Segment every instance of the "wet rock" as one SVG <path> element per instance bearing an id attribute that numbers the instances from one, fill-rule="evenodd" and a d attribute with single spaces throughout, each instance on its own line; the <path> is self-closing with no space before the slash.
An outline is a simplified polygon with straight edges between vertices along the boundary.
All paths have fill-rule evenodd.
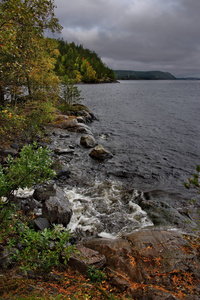
<path id="1" fill-rule="evenodd" d="M 194 244 L 195 237 L 184 235 L 178 232 L 159 230 L 141 230 L 114 240 L 102 239 L 95 239 L 84 242 L 84 245 L 106 256 L 108 271 L 110 268 L 110 275 L 111 281 L 123 290 L 126 290 L 133 299 L 169 299 L 185 299 L 191 295 L 195 297 L 199 296 L 200 291 L 198 286 L 200 278 L 200 274 L 199 270 L 200 266 L 198 247 L 198 240 Z"/>
<path id="2" fill-rule="evenodd" d="M 89 156 L 90 154 L 90 158 L 91 157 L 98 160 L 102 160 L 110 158 L 114 157 L 113 156 L 110 152 L 105 149 L 104 148 L 102 145 L 98 145 L 90 152 Z"/>
<path id="3" fill-rule="evenodd" d="M 147 212 L 147 214 L 151 220 L 154 224 L 154 225 L 169 226 L 175 225 L 176 226 L 183 229 L 188 227 L 188 221 L 190 222 L 190 226 L 195 228 L 196 226 L 195 222 L 186 215 L 182 214 L 177 210 L 166 203 L 161 201 L 140 199 L 139 203 L 138 203 L 143 210 Z"/>
<path id="4" fill-rule="evenodd" d="M 77 118 L 82 117 L 85 123 L 90 123 L 94 120 L 98 120 L 97 119 L 93 113 L 88 110 L 85 106 L 81 105 L 79 105 L 79 109 L 71 111 L 66 111 L 66 114 L 70 116 L 76 116 Z M 75 104 L 74 107 L 76 106 Z M 81 110 L 80 108 L 81 106 Z"/>
<path id="5" fill-rule="evenodd" d="M 21 200 L 20 205 L 21 203 L 21 208 L 24 212 L 26 214 L 30 212 L 30 211 L 34 211 L 35 209 L 42 208 L 42 204 L 36 200 L 31 197 L 32 198 L 29 198 Z"/>
<path id="6" fill-rule="evenodd" d="M 74 149 L 66 148 L 56 148 L 55 150 L 54 148 L 54 153 L 59 155 L 72 154 L 74 153 Z"/>
<path id="7" fill-rule="evenodd" d="M 84 118 L 79 116 L 79 117 L 76 118 L 79 124 L 80 123 L 85 123 L 85 122 Z"/>
<path id="8" fill-rule="evenodd" d="M 91 135 L 83 135 L 82 137 L 81 135 L 80 144 L 86 147 L 87 148 L 91 148 L 95 147 L 96 143 L 97 144 L 93 136 Z"/>
<path id="9" fill-rule="evenodd" d="M 66 129 L 69 131 L 74 132 L 82 133 L 86 133 L 91 134 L 91 130 L 90 129 L 87 125 L 83 123 L 79 123 L 77 119 L 75 118 L 69 118 L 69 119 L 62 122 L 57 125 L 59 128 Z"/>
<path id="10" fill-rule="evenodd" d="M 93 250 L 86 247 L 82 245 L 77 245 L 76 248 L 78 252 L 72 254 L 68 262 L 68 264 L 73 270 L 77 270 L 83 274 L 87 274 L 88 267 L 89 268 L 93 266 L 96 269 L 101 269 L 105 266 L 106 262 L 106 260 L 105 256 L 96 251 Z"/>
<path id="11" fill-rule="evenodd" d="M 41 202 L 43 202 L 50 198 L 51 197 L 52 197 L 56 196 L 56 192 L 57 186 L 54 184 L 45 184 L 41 186 L 38 186 L 35 190 L 33 194 L 33 198 Z"/>
<path id="12" fill-rule="evenodd" d="M 11 155 L 13 157 L 19 156 L 18 155 L 18 151 L 16 149 L 10 148 L 8 149 L 0 149 L 0 156 L 4 157 L 8 157 L 6 156 Z"/>
<path id="13" fill-rule="evenodd" d="M 50 227 L 49 221 L 45 218 L 39 217 L 40 218 L 36 218 L 34 221 L 34 226 L 37 231 L 38 229 L 44 231 L 45 229 Z"/>
<path id="14" fill-rule="evenodd" d="M 78 123 L 79 124 L 75 126 L 68 129 L 69 131 L 81 133 L 92 134 L 92 133 L 90 129 L 86 124 Z"/>
<path id="15" fill-rule="evenodd" d="M 68 116 L 62 114 L 58 114 L 55 120 L 55 122 L 66 120 L 68 119 Z"/>
<path id="16" fill-rule="evenodd" d="M 57 180 L 61 178 L 62 177 L 69 178 L 69 177 L 71 173 L 70 168 L 69 170 L 69 166 L 68 164 L 64 164 L 61 160 L 55 160 L 52 166 L 53 170 L 56 172 L 56 176 L 53 178 Z"/>
<path id="17" fill-rule="evenodd" d="M 55 185 L 56 184 L 48 184 L 50 185 L 46 185 L 38 187 L 34 192 L 33 197 L 37 200 L 43 203 L 42 210 L 42 216 L 46 218 L 51 224 L 55 223 L 56 224 L 62 224 L 65 226 L 69 223 L 72 215 L 72 211 L 70 205 L 70 204 L 63 190 Z"/>
<path id="18" fill-rule="evenodd" d="M 9 146 L 12 146 L 10 147 L 18 151 L 19 149 L 20 148 L 18 143 L 13 143 Z"/>
<path id="19" fill-rule="evenodd" d="M 71 128 L 76 126 L 78 123 L 77 119 L 73 117 L 73 119 L 71 116 L 70 118 L 66 120 L 59 124 L 59 127 L 65 129 Z"/>
<path id="20" fill-rule="evenodd" d="M 63 165 L 59 168 L 58 169 L 54 169 L 56 172 L 56 179 L 60 179 L 62 177 L 69 178 L 71 173 L 71 172 L 68 165 Z"/>
<path id="21" fill-rule="evenodd" d="M 53 223 L 58 224 L 62 224 L 65 226 L 69 223 L 72 215 L 72 212 L 69 201 L 66 197 L 65 193 L 61 189 L 57 187 L 56 189 L 56 193 L 54 196 L 50 196 L 43 204 L 42 211 L 42 215 L 47 218 L 50 223 L 53 224 Z"/>
<path id="22" fill-rule="evenodd" d="M 12 258 L 11 258 L 13 254 L 16 254 L 16 250 L 18 249 L 14 248 L 9 249 L 5 247 L 2 247 L 2 249 L 0 249 L 0 268 L 5 269 L 12 266 L 13 264 Z"/>
<path id="23" fill-rule="evenodd" d="M 60 138 L 65 138 L 63 139 L 68 138 L 71 136 L 67 134 L 60 134 Z"/>
<path id="24" fill-rule="evenodd" d="M 98 118 L 92 113 L 91 112 L 87 113 L 87 115 L 85 117 L 86 123 L 90 123 L 94 121 L 94 120 L 98 120 Z"/>

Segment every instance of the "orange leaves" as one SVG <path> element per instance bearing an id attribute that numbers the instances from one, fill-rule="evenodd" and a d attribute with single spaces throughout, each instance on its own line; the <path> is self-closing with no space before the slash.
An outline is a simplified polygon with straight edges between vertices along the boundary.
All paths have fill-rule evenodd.
<path id="1" fill-rule="evenodd" d="M 128 254 L 128 255 L 130 262 L 131 265 L 134 269 L 136 266 L 136 261 L 134 257 Z"/>

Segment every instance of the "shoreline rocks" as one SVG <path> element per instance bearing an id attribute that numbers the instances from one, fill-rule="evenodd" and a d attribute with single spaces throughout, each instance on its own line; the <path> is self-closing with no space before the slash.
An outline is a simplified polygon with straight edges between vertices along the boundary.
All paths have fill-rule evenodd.
<path id="1" fill-rule="evenodd" d="M 135 299 L 152 299 L 156 300 L 165 299 L 192 299 L 197 300 L 200 293 L 200 288 L 199 284 L 200 280 L 200 251 L 200 241 L 195 240 L 194 236 L 184 235 L 176 231 L 152 230 L 140 230 L 131 234 L 125 235 L 121 238 L 109 240 L 110 239 L 92 239 L 84 242 L 84 246 L 88 247 L 96 251 L 105 256 L 107 261 L 106 266 L 112 283 Z"/>
<path id="2" fill-rule="evenodd" d="M 157 300 L 162 299 L 192 299 L 197 300 L 200 292 L 199 284 L 200 276 L 199 267 L 200 269 L 200 247 L 199 242 L 193 243 L 193 239 L 190 235 L 184 236 L 178 232 L 159 230 L 140 230 L 116 239 L 90 239 L 78 246 L 79 256 L 75 255 L 71 257 L 69 265 L 81 272 L 85 273 L 89 267 L 93 265 L 99 268 L 106 266 L 108 272 L 112 283 L 135 299 L 153 299 Z M 42 207 L 42 213 L 35 221 L 36 230 L 43 230 L 49 227 L 53 223 L 62 224 L 65 226 L 69 223 L 72 215 L 70 204 L 66 197 L 63 190 L 54 184 L 36 187 L 33 197 L 35 206 Z M 66 129 L 69 131 L 80 132 L 86 130 L 87 140 L 89 135 L 91 140 L 96 143 L 89 127 L 83 123 L 84 118 L 64 118 L 60 117 L 59 122 L 62 122 L 56 127 Z M 89 153 L 90 157 L 100 161 L 105 159 L 112 158 L 112 154 L 104 149 L 102 145 L 92 146 L 88 141 L 82 144 L 88 148 L 95 148 Z M 54 150 L 55 155 L 62 155 L 73 154 L 75 150 L 62 147 Z M 63 176 L 70 177 L 70 171 L 68 165 L 64 165 L 61 169 L 57 171 L 58 178 Z M 147 200 L 142 200 L 140 204 L 149 213 L 150 209 L 154 208 L 152 202 Z M 163 204 L 163 215 L 172 208 Z M 151 217 L 157 220 L 160 218 L 159 211 Z M 69 135 L 65 135 L 60 138 L 67 138 Z M 28 206 L 32 207 L 31 202 Z M 35 203 L 36 199 L 39 203 Z"/>
<path id="3" fill-rule="evenodd" d="M 94 135 L 90 135 L 89 134 L 81 136 L 80 143 L 81 145 L 87 148 L 91 148 L 95 147 L 97 143 L 93 136 Z"/>
<path id="4" fill-rule="evenodd" d="M 91 157 L 98 160 L 102 160 L 112 158 L 113 156 L 110 152 L 105 149 L 104 148 L 102 145 L 98 145 L 89 153 L 90 157 Z"/>
<path id="5" fill-rule="evenodd" d="M 63 224 L 65 227 L 69 223 L 72 215 L 72 210 L 70 206 L 70 204 L 63 190 L 55 185 L 56 184 L 51 184 L 49 185 L 48 185 L 36 188 L 33 194 L 33 198 L 40 202 L 42 202 L 42 216 L 46 218 L 49 222 L 51 224 L 55 223 L 56 224 Z"/>

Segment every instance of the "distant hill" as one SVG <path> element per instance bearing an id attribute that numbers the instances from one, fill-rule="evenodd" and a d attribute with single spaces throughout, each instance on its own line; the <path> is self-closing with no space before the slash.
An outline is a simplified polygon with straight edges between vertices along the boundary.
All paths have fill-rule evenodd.
<path id="1" fill-rule="evenodd" d="M 155 71 L 138 71 L 120 70 L 114 70 L 115 74 L 115 78 L 118 80 L 175 80 L 176 78 L 171 74 L 167 72 Z"/>

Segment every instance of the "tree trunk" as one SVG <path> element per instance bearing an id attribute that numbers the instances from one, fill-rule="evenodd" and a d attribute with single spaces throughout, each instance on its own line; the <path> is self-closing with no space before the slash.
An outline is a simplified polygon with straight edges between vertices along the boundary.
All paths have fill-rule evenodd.
<path id="1" fill-rule="evenodd" d="M 0 86 L 0 106 L 5 106 L 5 101 L 4 94 L 4 90 L 2 86 Z"/>
<path id="2" fill-rule="evenodd" d="M 29 96 L 32 96 L 32 93 L 30 83 L 28 76 L 27 77 L 27 84 L 28 92 Z"/>

